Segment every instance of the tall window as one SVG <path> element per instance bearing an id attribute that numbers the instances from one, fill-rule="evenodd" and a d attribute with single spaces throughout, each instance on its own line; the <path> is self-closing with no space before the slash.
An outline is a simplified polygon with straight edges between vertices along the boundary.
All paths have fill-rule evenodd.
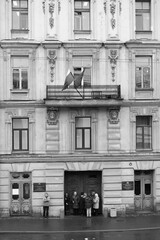
<path id="1" fill-rule="evenodd" d="M 75 122 L 75 135 L 76 139 L 75 143 L 75 147 L 77 150 L 80 149 L 91 149 L 91 121 L 90 117 L 76 117 Z"/>
<path id="2" fill-rule="evenodd" d="M 25 151 L 29 150 L 29 127 L 28 118 L 20 119 L 22 118 L 14 118 L 12 121 L 12 147 L 13 151 Z"/>
<path id="3" fill-rule="evenodd" d="M 139 31 L 150 31 L 151 21 L 151 3 L 150 5 L 151 1 L 149 0 L 136 0 L 136 30 Z"/>
<path id="4" fill-rule="evenodd" d="M 28 0 L 12 0 L 12 28 L 16 30 L 24 30 L 28 29 Z"/>
<path id="5" fill-rule="evenodd" d="M 75 30 L 85 31 L 90 30 L 90 0 L 75 0 L 74 5 L 75 24 Z"/>
<path id="6" fill-rule="evenodd" d="M 28 89 L 28 67 L 29 63 L 28 58 L 27 56 L 12 56 L 11 59 L 12 71 L 12 75 L 13 89 Z"/>
<path id="7" fill-rule="evenodd" d="M 88 88 L 92 87 L 91 86 L 91 77 L 92 61 L 92 56 L 74 56 L 73 59 L 73 69 L 74 75 L 75 77 L 79 75 L 82 72 L 83 66 L 85 69 L 83 77 L 83 82 L 82 80 L 83 87 Z"/>
<path id="8" fill-rule="evenodd" d="M 144 56 L 139 56 L 137 57 L 136 58 L 136 67 L 135 72 L 136 88 L 141 89 L 147 89 L 151 88 L 151 63 L 152 58 L 149 56 L 142 57 Z"/>
<path id="9" fill-rule="evenodd" d="M 136 119 L 136 149 L 151 149 L 152 147 L 152 117 L 150 116 L 137 116 Z"/>

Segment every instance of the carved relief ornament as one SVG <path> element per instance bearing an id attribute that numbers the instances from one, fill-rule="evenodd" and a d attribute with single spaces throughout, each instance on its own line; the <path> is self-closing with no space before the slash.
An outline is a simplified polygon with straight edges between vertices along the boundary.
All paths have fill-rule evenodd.
<path id="1" fill-rule="evenodd" d="M 115 77 L 116 73 L 115 72 L 117 63 L 118 55 L 118 50 L 112 50 L 114 49 L 110 50 L 110 54 L 109 56 L 111 67 L 111 71 L 112 79 L 113 83 L 115 81 Z"/>
<path id="2" fill-rule="evenodd" d="M 53 14 L 55 10 L 55 0 L 50 0 L 49 7 L 49 11 L 50 15 L 49 22 L 51 28 L 55 27 L 54 26 L 54 21 Z"/>
<path id="3" fill-rule="evenodd" d="M 112 124 L 117 124 L 119 121 L 119 109 L 110 109 L 109 112 L 109 117 L 108 121 Z"/>
<path id="4" fill-rule="evenodd" d="M 57 58 L 56 54 L 56 50 L 49 50 L 48 55 L 49 62 L 50 66 L 50 81 L 53 82 L 54 81 L 55 71 L 56 58 Z"/>
<path id="5" fill-rule="evenodd" d="M 112 16 L 111 20 L 111 24 L 113 30 L 114 29 L 116 25 L 115 15 L 116 9 L 116 0 L 110 0 L 110 12 Z"/>
<path id="6" fill-rule="evenodd" d="M 50 125 L 56 125 L 58 123 L 59 113 L 59 109 L 58 108 L 50 107 L 48 108 L 47 109 L 47 123 Z"/>

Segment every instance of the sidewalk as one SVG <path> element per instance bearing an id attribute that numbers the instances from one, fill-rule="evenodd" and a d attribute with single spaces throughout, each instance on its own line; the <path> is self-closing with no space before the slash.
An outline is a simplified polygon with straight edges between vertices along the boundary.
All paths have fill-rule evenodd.
<path id="1" fill-rule="evenodd" d="M 148 216 L 133 216 L 131 217 L 105 218 L 101 216 L 89 218 L 83 217 L 66 217 L 63 219 L 54 218 L 44 219 L 43 218 L 23 217 L 17 218 L 19 217 L 1 218 L 0 221 L 0 233 L 14 233 L 18 232 L 25 233 L 33 233 L 56 232 L 54 233 L 63 232 L 95 232 L 102 231 L 106 232 L 119 231 L 134 231 L 148 229 L 160 229 L 160 215 L 150 215 Z"/>

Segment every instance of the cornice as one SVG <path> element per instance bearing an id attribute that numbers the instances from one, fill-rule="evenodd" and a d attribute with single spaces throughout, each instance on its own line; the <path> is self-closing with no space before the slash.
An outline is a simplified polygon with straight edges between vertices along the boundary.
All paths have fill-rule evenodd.
<path id="1" fill-rule="evenodd" d="M 34 108 L 41 107 L 39 108 L 46 107 L 44 104 L 44 101 L 42 100 L 38 101 L 30 100 L 32 101 L 25 100 L 27 101 L 23 100 L 24 101 L 20 100 L 13 100 L 7 101 L 8 100 L 4 101 L 0 101 L 0 108 L 14 108 L 21 107 L 25 108 L 32 107 Z"/>
<path id="2" fill-rule="evenodd" d="M 135 48 L 133 49 L 138 48 L 142 49 L 145 48 L 155 48 L 153 49 L 158 48 L 160 48 L 160 41 L 156 40 L 140 39 L 136 39 L 138 40 L 132 40 L 125 42 L 125 46 L 128 48 Z"/>
<path id="3" fill-rule="evenodd" d="M 42 47 L 46 49 L 53 49 L 51 48 L 56 49 L 57 49 L 61 47 L 62 46 L 62 42 L 58 40 L 46 40 L 42 42 L 41 43 Z"/>
<path id="4" fill-rule="evenodd" d="M 138 99 L 134 100 L 130 99 L 128 100 L 123 100 L 121 107 L 135 107 L 133 106 L 138 107 L 151 107 L 149 106 L 153 107 L 151 106 L 156 107 L 154 106 L 160 107 L 160 99 L 153 99 L 155 100 L 149 99 Z"/>
<path id="5" fill-rule="evenodd" d="M 33 40 L 19 39 L 13 39 L 9 40 L 4 40 L 0 41 L 0 47 L 4 49 L 8 49 L 6 48 L 10 49 L 15 48 L 13 49 L 18 48 L 18 49 L 21 48 L 25 48 L 25 49 L 27 48 L 32 49 L 30 48 L 34 49 L 39 48 L 37 47 L 41 44 L 39 43 L 41 42 Z"/>
<path id="6" fill-rule="evenodd" d="M 118 40 L 106 40 L 103 44 L 105 48 L 112 49 L 112 48 L 117 49 L 119 49 L 123 47 L 124 46 L 124 42 L 122 42 Z"/>
<path id="7" fill-rule="evenodd" d="M 66 48 L 88 48 L 86 49 L 90 48 L 94 49 L 95 48 L 101 48 L 103 44 L 101 41 L 84 40 L 76 40 L 74 41 L 75 40 L 71 41 L 63 42 L 63 47 Z"/>

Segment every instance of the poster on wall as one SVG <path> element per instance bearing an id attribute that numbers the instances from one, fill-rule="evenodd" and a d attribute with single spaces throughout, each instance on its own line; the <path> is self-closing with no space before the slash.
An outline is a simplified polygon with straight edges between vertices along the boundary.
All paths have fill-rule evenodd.
<path id="1" fill-rule="evenodd" d="M 33 191 L 36 192 L 46 192 L 46 183 L 33 183 Z"/>
<path id="2" fill-rule="evenodd" d="M 133 181 L 125 181 L 123 182 L 122 183 L 122 190 L 133 190 Z"/>

